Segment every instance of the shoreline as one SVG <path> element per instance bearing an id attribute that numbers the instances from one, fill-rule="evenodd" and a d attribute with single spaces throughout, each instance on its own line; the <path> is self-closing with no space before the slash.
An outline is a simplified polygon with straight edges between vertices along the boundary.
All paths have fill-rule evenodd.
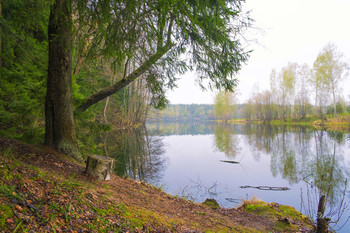
<path id="1" fill-rule="evenodd" d="M 1 203 L 0 210 L 4 213 L 0 221 L 5 230 L 14 231 L 24 231 L 30 229 L 34 229 L 41 232 L 55 231 L 60 232 L 68 230 L 72 232 L 86 231 L 101 232 L 107 231 L 118 232 L 219 232 L 258 232 L 293 231 L 308 232 L 315 229 L 310 220 L 292 207 L 273 203 L 267 203 L 257 200 L 244 201 L 240 207 L 228 209 L 209 204 L 194 203 L 188 200 L 167 194 L 160 189 L 145 183 L 123 178 L 113 175 L 110 181 L 98 181 L 84 174 L 85 166 L 77 163 L 68 158 L 41 145 L 29 145 L 10 139 L 0 138 L 0 160 L 2 165 L 0 169 L 1 177 L 0 184 L 2 188 L 0 197 Z M 7 195 L 3 194 L 5 189 Z"/>

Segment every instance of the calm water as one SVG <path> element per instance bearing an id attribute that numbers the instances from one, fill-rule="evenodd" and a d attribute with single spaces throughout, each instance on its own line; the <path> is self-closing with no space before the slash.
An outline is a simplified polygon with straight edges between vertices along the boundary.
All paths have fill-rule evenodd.
<path id="1" fill-rule="evenodd" d="M 334 229 L 338 229 L 347 219 L 350 215 L 350 210 L 345 207 L 350 204 L 350 194 L 346 186 L 350 171 L 350 133 L 345 133 L 326 131 L 316 131 L 310 128 L 300 127 L 289 128 L 258 125 L 248 125 L 202 124 L 198 123 L 178 124 L 148 124 L 146 128 L 131 131 L 117 132 L 110 132 L 106 139 L 106 153 L 117 160 L 116 172 L 120 175 L 144 181 L 162 188 L 168 193 L 184 197 L 197 202 L 203 202 L 207 197 L 214 198 L 224 207 L 237 207 L 242 199 L 258 198 L 267 202 L 275 202 L 293 206 L 298 210 L 312 217 L 316 216 L 318 198 L 320 193 L 326 194 L 328 199 L 328 215 L 334 221 L 338 219 L 340 213 L 344 210 L 338 225 L 333 224 Z M 348 223 L 338 232 L 350 232 L 350 223 Z"/>

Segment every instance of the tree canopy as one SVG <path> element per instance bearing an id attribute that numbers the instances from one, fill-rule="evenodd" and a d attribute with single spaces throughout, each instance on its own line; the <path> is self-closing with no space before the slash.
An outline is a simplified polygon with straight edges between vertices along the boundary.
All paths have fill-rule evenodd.
<path id="1" fill-rule="evenodd" d="M 81 3 L 77 6 L 78 18 L 84 28 L 88 27 L 87 31 L 92 32 L 93 38 L 90 44 L 88 54 L 93 58 L 101 54 L 114 60 L 114 65 L 123 67 L 125 63 L 134 63 L 133 69 L 128 71 L 126 77 L 109 88 L 100 91 L 83 100 L 79 107 L 80 110 L 85 110 L 90 106 L 109 95 L 119 91 L 142 74 L 145 73 L 148 86 L 153 94 L 152 104 L 157 107 L 163 107 L 167 102 L 165 98 L 165 88 L 172 88 L 176 86 L 176 74 L 183 73 L 188 70 L 197 70 L 199 84 L 204 88 L 202 81 L 208 78 L 209 84 L 206 88 L 231 90 L 237 84 L 234 76 L 248 57 L 248 51 L 244 51 L 241 45 L 239 36 L 250 23 L 250 18 L 242 13 L 242 1 L 224 1 L 220 0 L 192 1 L 179 0 L 173 1 L 159 0 L 161 1 L 97 1 Z M 84 33 L 83 38 L 87 38 Z"/>
<path id="2" fill-rule="evenodd" d="M 337 93 L 340 87 L 339 85 L 342 80 L 347 76 L 346 69 L 349 65 L 344 61 L 343 56 L 340 52 L 338 52 L 336 47 L 334 44 L 328 43 L 319 54 L 317 58 L 314 63 L 315 76 L 315 80 L 318 82 L 320 87 L 322 87 L 332 95 L 334 112 L 335 117 L 337 117 L 336 105 Z"/>

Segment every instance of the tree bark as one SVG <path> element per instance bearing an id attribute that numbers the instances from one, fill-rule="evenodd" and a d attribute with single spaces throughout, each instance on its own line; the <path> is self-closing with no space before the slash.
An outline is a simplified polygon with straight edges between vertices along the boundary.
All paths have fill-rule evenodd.
<path id="1" fill-rule="evenodd" d="M 337 117 L 336 104 L 336 100 L 335 91 L 333 87 L 332 91 L 333 99 L 334 113 L 336 119 Z"/>
<path id="2" fill-rule="evenodd" d="M 113 172 L 114 162 L 115 161 L 111 158 L 95 155 L 90 155 L 87 160 L 86 167 L 86 173 L 93 176 L 100 180 L 110 180 L 111 175 Z"/>
<path id="3" fill-rule="evenodd" d="M 78 110 L 83 111 L 87 109 L 91 106 L 105 98 L 115 93 L 116 93 L 128 85 L 136 79 L 146 71 L 158 60 L 170 50 L 174 45 L 174 44 L 170 42 L 161 48 L 147 60 L 137 69 L 131 73 L 125 78 L 119 81 L 113 85 L 96 93 L 92 95 L 82 104 L 78 107 Z"/>
<path id="4" fill-rule="evenodd" d="M 73 113 L 72 84 L 72 56 L 71 52 L 72 48 L 71 43 L 71 29 L 72 25 L 70 8 L 71 10 L 71 0 L 56 0 L 51 6 L 48 30 L 49 44 L 49 61 L 48 70 L 47 89 L 45 105 L 45 118 L 46 122 L 45 129 L 45 144 L 54 147 L 57 151 L 71 156 L 79 160 L 81 159 L 76 140 L 75 127 Z"/>
<path id="5" fill-rule="evenodd" d="M 2 66 L 2 31 L 0 26 L 0 69 Z M 0 0 L 0 19 L 2 16 L 2 0 Z"/>

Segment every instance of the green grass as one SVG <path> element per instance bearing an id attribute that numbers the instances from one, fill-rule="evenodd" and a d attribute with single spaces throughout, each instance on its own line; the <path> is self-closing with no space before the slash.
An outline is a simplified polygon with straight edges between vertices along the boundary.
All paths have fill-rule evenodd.
<path id="1" fill-rule="evenodd" d="M 7 217 L 8 218 L 14 217 L 12 216 L 14 215 L 11 207 L 7 205 L 1 204 L 0 207 L 0 229 L 4 229 Z"/>
<path id="2" fill-rule="evenodd" d="M 340 126 L 341 127 L 350 127 L 350 113 L 343 113 L 338 115 L 336 119 L 332 114 L 326 115 L 325 114 L 326 121 L 323 121 L 319 118 L 313 116 L 309 116 L 304 119 L 286 118 L 285 120 L 281 119 L 272 120 L 268 122 L 269 121 L 255 120 L 250 120 L 249 123 L 248 123 L 246 119 L 242 118 L 229 120 L 228 123 L 241 124 L 266 124 L 270 125 L 279 126 L 302 126 L 317 127 L 322 121 L 322 125 L 323 124 L 329 128 L 333 129 L 332 127 Z M 219 120 L 215 122 L 223 122 Z"/>

